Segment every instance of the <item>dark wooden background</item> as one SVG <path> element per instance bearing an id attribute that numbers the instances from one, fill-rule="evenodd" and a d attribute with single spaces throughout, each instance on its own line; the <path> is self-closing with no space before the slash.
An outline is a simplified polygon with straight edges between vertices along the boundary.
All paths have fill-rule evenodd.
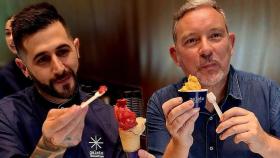
<path id="1" fill-rule="evenodd" d="M 79 37 L 81 45 L 80 51 L 81 57 L 80 62 L 79 79 L 84 82 L 89 81 L 95 83 L 109 83 L 117 88 L 124 89 L 128 87 L 141 88 L 144 101 L 144 110 L 148 99 L 155 90 L 166 85 L 176 81 L 184 75 L 181 72 L 173 63 L 169 56 L 168 50 L 172 42 L 171 29 L 173 13 L 185 0 L 78 0 L 44 0 L 53 4 L 64 17 L 71 30 L 74 37 Z M 220 5 L 225 9 L 229 24 L 229 28 L 237 33 L 236 47 L 235 48 L 236 52 L 233 63 L 237 68 L 268 76 L 275 80 L 280 81 L 279 68 L 280 64 L 277 64 L 280 56 L 278 44 L 280 32 L 279 31 L 280 24 L 278 16 L 278 9 L 280 5 L 280 1 L 276 0 L 217 0 Z M 5 19 L 25 6 L 29 4 L 42 1 L 43 0 L 0 0 L 0 25 L 4 26 Z M 0 67 L 9 61 L 12 57 L 8 51 L 4 39 L 4 29 L 0 33 Z M 251 60 L 255 62 L 247 62 Z"/>

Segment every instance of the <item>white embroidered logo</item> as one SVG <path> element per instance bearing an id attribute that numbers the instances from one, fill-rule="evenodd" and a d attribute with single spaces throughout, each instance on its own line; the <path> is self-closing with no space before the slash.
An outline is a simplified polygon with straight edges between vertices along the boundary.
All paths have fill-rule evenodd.
<path id="1" fill-rule="evenodd" d="M 95 150 L 98 150 L 100 147 L 100 149 L 103 147 L 99 146 L 104 143 L 101 141 L 101 136 L 99 139 L 96 135 L 94 138 L 92 136 L 91 139 L 92 141 L 89 142 L 91 145 L 92 143 L 91 148 L 95 147 Z"/>
<path id="2" fill-rule="evenodd" d="M 103 142 L 101 137 L 95 136 L 94 137 L 90 137 L 91 141 L 89 141 L 89 144 L 92 151 L 89 152 L 90 156 L 90 157 L 97 158 L 104 158 L 104 153 L 105 152 L 101 151 Z"/>

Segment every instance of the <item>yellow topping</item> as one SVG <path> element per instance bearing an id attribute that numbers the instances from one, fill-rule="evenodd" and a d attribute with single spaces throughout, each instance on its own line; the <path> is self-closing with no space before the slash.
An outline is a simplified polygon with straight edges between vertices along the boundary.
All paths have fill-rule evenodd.
<path id="1" fill-rule="evenodd" d="M 201 88 L 201 86 L 198 80 L 195 76 L 189 75 L 188 80 L 188 82 L 185 82 L 184 86 L 178 91 L 183 92 L 185 92 L 191 90 L 200 90 Z"/>

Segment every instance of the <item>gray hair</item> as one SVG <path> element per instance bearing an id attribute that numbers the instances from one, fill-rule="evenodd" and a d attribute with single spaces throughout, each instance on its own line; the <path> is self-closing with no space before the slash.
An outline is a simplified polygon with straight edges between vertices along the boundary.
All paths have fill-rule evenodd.
<path id="1" fill-rule="evenodd" d="M 226 19 L 224 11 L 220 8 L 218 6 L 215 0 L 187 0 L 174 15 L 173 20 L 173 26 L 172 28 L 173 40 L 175 44 L 177 40 L 176 30 L 176 26 L 178 22 L 186 13 L 202 6 L 209 6 L 213 8 L 218 12 L 223 15 L 223 16 L 226 22 Z M 228 30 L 227 23 L 226 25 L 225 23 L 226 27 L 227 32 Z"/>

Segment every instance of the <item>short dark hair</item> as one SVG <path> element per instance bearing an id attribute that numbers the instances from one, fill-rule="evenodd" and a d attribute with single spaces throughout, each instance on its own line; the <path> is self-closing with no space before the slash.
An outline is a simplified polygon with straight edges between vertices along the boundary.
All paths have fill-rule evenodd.
<path id="1" fill-rule="evenodd" d="M 51 24 L 55 22 L 61 22 L 69 34 L 65 21 L 61 15 L 58 12 L 54 6 L 48 3 L 44 2 L 41 3 L 35 4 L 34 4 L 27 7 L 22 10 L 17 14 L 14 17 L 14 19 L 12 23 L 12 30 L 13 40 L 19 56 L 21 55 L 23 50 L 24 50 L 23 44 L 23 40 L 27 37 L 43 29 L 44 29 Z"/>
<path id="2" fill-rule="evenodd" d="M 172 32 L 173 38 L 174 43 L 176 43 L 177 39 L 176 28 L 177 23 L 183 18 L 185 14 L 193 10 L 202 6 L 209 6 L 216 10 L 219 13 L 223 16 L 225 21 L 225 26 L 228 33 L 228 27 L 226 23 L 226 17 L 224 11 L 218 6 L 216 1 L 214 0 L 187 0 L 174 15 L 173 20 Z"/>

